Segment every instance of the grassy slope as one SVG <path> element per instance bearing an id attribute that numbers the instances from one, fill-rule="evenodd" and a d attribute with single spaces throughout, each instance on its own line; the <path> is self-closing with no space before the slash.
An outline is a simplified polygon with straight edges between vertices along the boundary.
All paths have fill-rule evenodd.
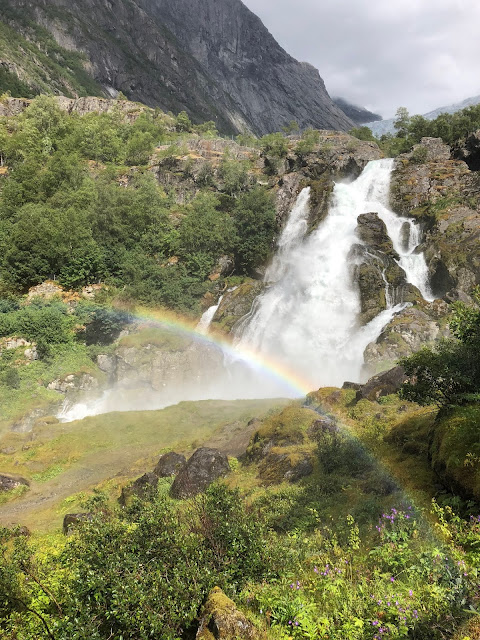
<path id="1" fill-rule="evenodd" d="M 253 417 L 262 417 L 273 408 L 285 403 L 278 400 L 253 400 L 249 401 L 218 401 L 184 402 L 160 411 L 113 413 L 87 418 L 81 421 L 64 424 L 45 424 L 36 428 L 32 434 L 9 434 L 2 440 L 2 448 L 15 448 L 14 455 L 0 454 L 0 467 L 2 471 L 21 475 L 32 481 L 30 490 L 15 500 L 0 507 L 0 524 L 19 522 L 39 530 L 56 529 L 61 525 L 61 515 L 66 511 L 78 509 L 78 503 L 82 496 L 70 497 L 116 478 L 108 487 L 113 491 L 133 477 L 152 468 L 159 454 L 168 449 L 189 450 L 215 436 L 217 446 L 227 443 L 231 436 L 246 426 Z M 67 498 L 68 506 L 67 510 L 61 503 Z"/>

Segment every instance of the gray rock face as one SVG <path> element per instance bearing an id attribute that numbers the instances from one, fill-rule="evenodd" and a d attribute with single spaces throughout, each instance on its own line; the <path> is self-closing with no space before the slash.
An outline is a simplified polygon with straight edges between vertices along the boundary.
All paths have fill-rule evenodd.
<path id="1" fill-rule="evenodd" d="M 159 477 L 169 477 L 177 474 L 186 462 L 186 457 L 173 451 L 165 454 L 160 457 L 158 462 L 153 471 L 154 474 Z"/>
<path id="2" fill-rule="evenodd" d="M 395 393 L 400 389 L 402 385 L 407 379 L 403 367 L 397 366 L 390 370 L 373 377 L 357 391 L 356 397 L 356 401 L 359 401 L 363 399 L 374 401 L 380 397 Z"/>
<path id="3" fill-rule="evenodd" d="M 0 474 L 0 492 L 4 492 L 11 491 L 21 486 L 29 486 L 29 482 L 25 478 L 8 474 Z"/>
<path id="4" fill-rule="evenodd" d="M 426 303 L 405 309 L 395 316 L 391 322 L 385 327 L 376 343 L 369 344 L 365 351 L 365 362 L 368 368 L 374 371 L 390 368 L 402 357 L 407 356 L 425 346 L 431 345 L 435 340 L 449 335 L 448 329 L 442 319 L 448 314 L 448 307 L 445 302 L 438 300 L 432 303 Z"/>
<path id="5" fill-rule="evenodd" d="M 8 0 L 7 4 L 48 30 L 61 47 L 85 53 L 88 59 L 87 70 L 103 88 L 106 96 L 114 96 L 120 90 L 131 99 L 178 113 L 185 108 L 195 121 L 215 120 L 219 129 L 226 132 L 251 131 L 261 134 L 277 130 L 295 119 L 301 127 L 326 128 L 348 130 L 354 123 L 333 103 L 317 70 L 308 64 L 296 61 L 281 48 L 261 22 L 240 0 L 136 0 L 83 0 L 73 3 L 63 0 Z M 22 24 L 15 25 L 23 35 L 31 37 Z"/>
<path id="6" fill-rule="evenodd" d="M 381 121 L 382 117 L 378 114 L 372 112 L 362 107 L 355 105 L 340 97 L 334 97 L 333 100 L 336 105 L 352 120 L 358 125 L 359 125 L 371 122 Z"/>
<path id="7" fill-rule="evenodd" d="M 387 292 L 394 303 L 414 301 L 419 294 L 414 287 L 406 283 L 406 274 L 397 262 L 399 258 L 388 235 L 385 224 L 376 213 L 367 213 L 358 216 L 357 236 L 362 243 L 354 246 L 350 257 L 353 263 L 353 274 L 359 288 L 361 304 L 361 313 L 360 317 L 362 324 L 366 324 L 381 312 L 387 308 Z"/>
<path id="8" fill-rule="evenodd" d="M 230 471 L 230 469 L 227 457 L 218 450 L 204 447 L 196 450 L 191 457 L 178 473 L 173 483 L 170 491 L 170 495 L 175 498 L 188 498 L 202 492 L 213 482 L 218 479 L 227 475 Z"/>

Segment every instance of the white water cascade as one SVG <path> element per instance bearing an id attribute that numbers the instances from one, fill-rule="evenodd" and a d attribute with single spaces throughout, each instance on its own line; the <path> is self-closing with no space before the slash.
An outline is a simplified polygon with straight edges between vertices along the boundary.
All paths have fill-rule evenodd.
<path id="1" fill-rule="evenodd" d="M 391 177 L 394 161 L 393 159 L 385 159 L 368 163 L 375 167 L 375 178 L 367 195 L 369 201 L 377 201 L 377 208 L 364 211 L 376 211 L 385 224 L 395 250 L 400 255 L 399 265 L 405 271 L 407 282 L 417 287 L 425 300 L 430 301 L 434 300 L 429 283 L 429 276 L 428 269 L 423 252 L 417 251 L 422 239 L 421 227 L 411 219 L 397 215 L 389 209 L 388 205 Z"/>
<path id="2" fill-rule="evenodd" d="M 215 314 L 220 305 L 222 300 L 224 296 L 222 295 L 218 300 L 216 304 L 209 307 L 203 314 L 201 318 L 196 327 L 196 330 L 200 333 L 207 334 Z"/>
<path id="3" fill-rule="evenodd" d="M 308 209 L 308 189 L 301 193 L 279 241 L 279 249 L 266 275 L 269 285 L 267 290 L 256 302 L 251 314 L 240 327 L 237 336 L 237 344 L 274 358 L 293 370 L 314 388 L 321 386 L 339 386 L 345 379 L 358 381 L 362 379 L 363 353 L 369 343 L 376 340 L 385 326 L 405 305 L 391 306 L 362 328 L 358 322 L 360 307 L 359 293 L 353 281 L 348 258 L 353 245 L 359 242 L 355 234 L 358 214 L 375 211 L 384 221 L 395 248 L 400 256 L 399 264 L 406 272 L 407 280 L 418 287 L 424 297 L 431 297 L 427 282 L 427 271 L 423 254 L 415 252 L 419 239 L 416 225 L 409 220 L 397 217 L 387 206 L 393 160 L 379 160 L 370 162 L 358 179 L 348 184 L 340 183 L 335 186 L 332 205 L 327 217 L 310 236 L 306 236 Z M 405 221 L 410 225 L 408 247 L 403 247 L 402 238 Z"/>

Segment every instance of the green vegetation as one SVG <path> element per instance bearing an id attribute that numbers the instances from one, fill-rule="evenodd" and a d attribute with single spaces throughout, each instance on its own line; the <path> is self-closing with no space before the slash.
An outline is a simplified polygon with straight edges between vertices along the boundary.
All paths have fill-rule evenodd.
<path id="1" fill-rule="evenodd" d="M 198 311 L 198 300 L 213 286 L 208 277 L 222 255 L 234 255 L 237 274 L 246 274 L 268 258 L 276 231 L 275 213 L 272 198 L 249 174 L 249 163 L 224 156 L 219 168 L 216 194 L 212 175 L 200 177 L 200 188 L 179 205 L 174 187 L 167 191 L 159 187 L 148 165 L 158 144 L 168 144 L 167 150 L 160 152 L 156 161 L 161 166 L 189 152 L 180 146 L 184 136 L 200 129 L 188 121 L 185 113 L 174 120 L 164 114 L 142 110 L 132 125 L 123 119 L 120 101 L 118 110 L 108 114 L 68 115 L 60 110 L 51 98 L 40 96 L 19 117 L 6 119 L 0 123 L 0 158 L 9 171 L 0 184 L 0 283 L 4 290 L 17 293 L 48 278 L 56 277 L 61 284 L 73 288 L 100 281 L 123 290 L 124 297 L 150 304 L 159 304 L 184 311 Z M 214 132 L 213 122 L 200 127 L 207 138 Z"/>
<path id="2" fill-rule="evenodd" d="M 65 95 L 69 97 L 95 95 L 103 95 L 102 89 L 86 71 L 86 57 L 79 52 L 68 50 L 58 45 L 52 35 L 38 24 L 28 19 L 24 11 L 16 10 L 1 1 L 0 44 L 0 57 L 22 70 L 21 80 L 14 72 L 3 67 L 0 71 L 0 95 L 7 93 L 15 97 L 30 98 L 41 93 Z M 16 24 L 16 28 L 9 27 L 10 23 Z"/>
<path id="3" fill-rule="evenodd" d="M 405 107 L 400 107 L 397 111 L 394 124 L 396 131 L 396 135 L 384 134 L 378 141 L 373 135 L 368 127 L 359 127 L 350 131 L 351 135 L 363 140 L 371 140 L 377 142 L 387 156 L 394 157 L 402 153 L 411 151 L 415 144 L 419 143 L 423 137 L 439 137 L 447 144 L 452 145 L 463 140 L 470 134 L 480 129 L 480 105 L 475 105 L 451 114 L 443 113 L 431 121 L 420 115 L 410 116 Z M 417 157 L 414 162 L 422 162 Z"/>
<path id="4" fill-rule="evenodd" d="M 203 495 L 183 502 L 168 498 L 171 479 L 160 479 L 158 490 L 119 509 L 107 493 L 94 492 L 83 505 L 94 517 L 78 526 L 70 537 L 14 538 L 11 530 L 2 530 L 0 564 L 0 626 L 5 638 L 105 639 L 110 635 L 131 639 L 191 637 L 198 625 L 198 614 L 211 587 L 218 586 L 253 620 L 259 634 L 271 639 L 308 638 L 375 640 L 386 637 L 443 639 L 458 634 L 476 613 L 480 524 L 473 505 L 456 501 L 466 518 L 459 517 L 444 499 L 414 506 L 398 489 L 383 465 L 391 463 L 396 445 L 391 441 L 388 448 L 380 444 L 392 427 L 419 421 L 418 407 L 410 404 L 400 417 L 398 398 L 390 397 L 381 405 L 367 400 L 354 421 L 348 419 L 352 393 L 324 390 L 308 399 L 312 407 L 318 402 L 333 406 L 355 428 L 345 431 L 328 418 L 294 404 L 264 419 L 252 444 L 276 442 L 270 452 L 278 455 L 300 442 L 310 442 L 315 472 L 298 483 L 280 482 L 265 489 L 260 472 L 268 460 L 257 445 L 252 459 L 238 463 L 226 482 L 214 484 Z M 353 434 L 361 435 L 369 413 L 386 418 L 375 445 L 381 460 L 377 461 Z M 422 458 L 416 457 L 417 475 L 407 474 L 410 491 L 421 476 Z M 59 469 L 50 465 L 39 480 L 46 483 Z M 167 425 L 172 422 L 174 407 L 164 412 Z M 139 426 L 148 414 L 131 418 Z M 205 415 L 212 403 L 200 403 Z M 72 500 L 67 499 L 63 508 L 72 508 Z"/>
<path id="5" fill-rule="evenodd" d="M 409 378 L 409 382 L 405 383 L 402 390 L 403 397 L 421 404 L 455 405 L 464 403 L 477 397 L 480 392 L 480 362 L 478 356 L 480 349 L 480 290 L 478 286 L 474 293 L 475 306 L 459 302 L 454 304 L 454 312 L 450 324 L 455 339 L 441 341 L 433 349 L 425 348 L 409 357 L 403 359 L 402 363 Z"/>

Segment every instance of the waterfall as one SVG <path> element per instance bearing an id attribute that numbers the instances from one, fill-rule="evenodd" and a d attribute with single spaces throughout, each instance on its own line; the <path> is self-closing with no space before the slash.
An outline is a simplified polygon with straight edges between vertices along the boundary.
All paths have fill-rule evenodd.
<path id="1" fill-rule="evenodd" d="M 398 264 L 405 271 L 407 282 L 417 287 L 425 300 L 430 301 L 434 300 L 429 283 L 429 276 L 428 269 L 423 252 L 417 251 L 422 239 L 421 227 L 411 219 L 397 215 L 388 208 L 391 176 L 394 159 L 383 159 L 368 164 L 375 167 L 376 178 L 368 195 L 369 200 L 376 201 L 377 205 L 375 209 L 368 209 L 364 211 L 376 211 L 385 224 L 395 250 L 399 255 L 400 259 Z"/>
<path id="2" fill-rule="evenodd" d="M 216 312 L 219 307 L 224 296 L 222 295 L 218 300 L 216 305 L 211 306 L 202 314 L 201 318 L 196 327 L 196 330 L 200 333 L 207 334 L 212 321 Z"/>
<path id="3" fill-rule="evenodd" d="M 296 377 L 313 390 L 322 386 L 340 386 L 345 380 L 362 381 L 365 347 L 377 339 L 384 328 L 405 305 L 394 305 L 395 296 L 389 287 L 384 274 L 387 308 L 364 326 L 359 324 L 360 294 L 353 279 L 349 256 L 353 245 L 358 243 L 356 232 L 358 214 L 375 211 L 384 222 L 408 281 L 418 287 L 425 299 L 431 299 L 427 268 L 423 254 L 418 250 L 422 230 L 411 220 L 397 216 L 388 208 L 392 160 L 370 161 L 359 177 L 351 183 L 336 183 L 329 213 L 315 231 L 308 235 L 310 188 L 302 189 L 278 241 L 278 249 L 265 275 L 266 290 L 255 301 L 249 314 L 238 324 L 234 340 L 239 352 L 193 339 L 188 349 L 169 356 L 171 366 L 161 373 L 166 376 L 161 390 L 112 388 L 96 399 L 71 407 L 66 404 L 60 418 L 65 421 L 114 410 L 149 409 L 161 408 L 182 400 L 284 397 L 293 393 L 285 378 L 275 378 L 261 362 L 269 362 Z M 207 333 L 222 298 L 204 313 L 197 327 L 198 332 Z M 260 356 L 258 364 L 244 355 L 252 352 Z"/>
<path id="4" fill-rule="evenodd" d="M 279 241 L 279 249 L 266 276 L 270 286 L 258 300 L 248 320 L 240 326 L 236 344 L 274 358 L 310 382 L 312 387 L 341 385 L 344 380 L 361 380 L 364 350 L 369 343 L 376 340 L 385 326 L 404 305 L 391 306 L 363 327 L 359 326 L 360 297 L 349 268 L 348 257 L 353 245 L 358 242 L 355 233 L 358 215 L 367 212 L 376 212 L 384 220 L 409 282 L 416 285 L 425 297 L 430 297 L 424 256 L 416 251 L 420 235 L 410 231 L 408 246 L 402 246 L 401 237 L 402 226 L 406 222 L 416 231 L 414 223 L 391 212 L 387 206 L 393 160 L 370 161 L 358 179 L 348 184 L 340 183 L 335 185 L 332 204 L 328 216 L 310 236 L 306 236 L 308 213 L 308 198 L 305 189 L 300 195 Z"/>

